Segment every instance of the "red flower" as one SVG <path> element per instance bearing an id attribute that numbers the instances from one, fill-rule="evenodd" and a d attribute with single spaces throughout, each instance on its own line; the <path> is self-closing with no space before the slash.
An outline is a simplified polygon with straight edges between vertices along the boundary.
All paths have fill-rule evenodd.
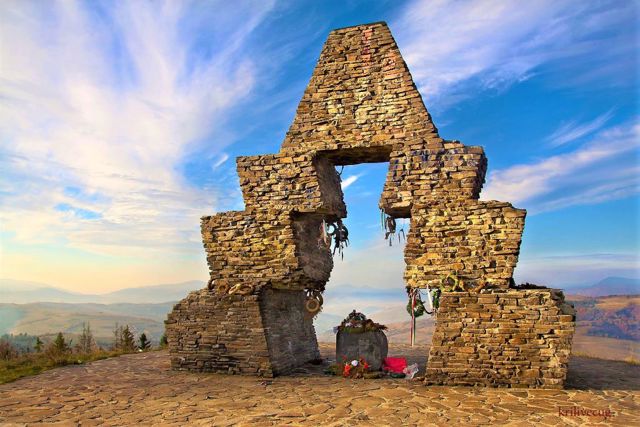
<path id="1" fill-rule="evenodd" d="M 344 365 L 343 375 L 344 377 L 348 377 L 350 374 L 351 366 L 352 365 L 348 363 Z"/>

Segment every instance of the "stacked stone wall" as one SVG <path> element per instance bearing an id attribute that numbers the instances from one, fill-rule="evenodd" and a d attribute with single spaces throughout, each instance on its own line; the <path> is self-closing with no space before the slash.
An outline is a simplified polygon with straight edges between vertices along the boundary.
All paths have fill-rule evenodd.
<path id="1" fill-rule="evenodd" d="M 458 203 L 435 202 L 414 208 L 405 253 L 406 268 L 405 273 L 405 280 L 408 286 L 423 288 L 427 286 L 438 287 L 441 283 L 443 277 L 453 272 L 463 279 L 466 286 L 473 287 L 481 285 L 504 288 L 509 286 L 518 257 L 522 230 L 523 230 L 526 211 L 513 208 L 509 203 L 469 200 Z"/>
<path id="2" fill-rule="evenodd" d="M 246 208 L 251 211 L 255 211 L 265 218 L 276 216 L 278 211 L 319 212 L 336 215 L 346 216 L 346 211 L 340 188 L 340 180 L 334 167 L 327 161 L 312 153 L 303 155 L 282 154 L 242 157 L 237 158 L 237 167 Z"/>
<path id="3" fill-rule="evenodd" d="M 405 146 L 408 140 L 422 141 L 429 140 L 429 148 L 438 148 L 442 146 L 442 142 L 395 42 L 385 23 L 379 23 L 335 30 L 331 32 L 324 46 L 308 86 L 297 109 L 295 117 L 282 145 L 282 152 L 294 151 L 331 150 L 377 146 Z"/>
<path id="4" fill-rule="evenodd" d="M 504 387 L 561 388 L 566 378 L 572 338 L 575 328 L 575 309 L 565 301 L 562 292 L 550 289 L 520 290 L 509 289 L 474 292 L 446 292 L 442 294 L 426 372 L 427 384 L 500 386 Z"/>
<path id="5" fill-rule="evenodd" d="M 301 304 L 306 290 L 313 295 L 323 291 L 333 266 L 331 249 L 320 242 L 321 224 L 347 217 L 337 166 L 371 162 L 390 162 L 379 206 L 388 216 L 411 218 L 411 231 L 407 237 L 405 283 L 410 287 L 440 286 L 444 277 L 453 273 L 469 287 L 485 286 L 507 288 L 516 265 L 526 212 L 499 201 L 478 201 L 488 165 L 483 149 L 440 138 L 388 27 L 383 22 L 334 30 L 330 34 L 278 154 L 238 157 L 237 168 L 246 209 L 202 217 L 201 230 L 210 273 L 209 289 L 189 296 L 179 303 L 166 321 L 173 366 L 177 369 L 205 370 L 269 374 L 285 372 L 316 353 L 314 327 L 305 320 Z M 287 316 L 296 320 L 294 327 L 282 320 Z M 208 344 L 216 336 L 216 344 Z"/>
<path id="6" fill-rule="evenodd" d="M 171 367 L 176 370 L 238 374 L 251 374 L 273 376 L 260 308 L 258 295 L 243 296 L 235 295 L 220 296 L 205 289 L 191 293 L 174 307 L 166 322 L 167 339 L 170 345 Z"/>
<path id="7" fill-rule="evenodd" d="M 414 144 L 391 154 L 389 170 L 379 205 L 383 209 L 391 215 L 405 217 L 413 215 L 412 208 L 436 201 L 454 204 L 468 200 L 474 200 L 478 198 L 484 181 L 487 164 L 487 160 L 481 147 L 465 147 L 458 143 L 452 143 L 446 140 L 446 148 L 435 150 L 426 148 L 427 144 Z"/>

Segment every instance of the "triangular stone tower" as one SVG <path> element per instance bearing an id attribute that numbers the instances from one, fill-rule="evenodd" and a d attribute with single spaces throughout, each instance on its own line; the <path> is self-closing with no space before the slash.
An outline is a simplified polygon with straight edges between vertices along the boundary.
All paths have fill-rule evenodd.
<path id="1" fill-rule="evenodd" d="M 430 148 L 441 148 L 442 142 L 389 29 L 384 22 L 369 25 L 350 27 L 332 31 L 323 48 L 318 62 L 298 108 L 293 122 L 282 145 L 282 151 L 317 151 L 367 147 L 372 146 L 392 146 L 398 150 L 416 140 L 427 140 L 433 143 Z"/>

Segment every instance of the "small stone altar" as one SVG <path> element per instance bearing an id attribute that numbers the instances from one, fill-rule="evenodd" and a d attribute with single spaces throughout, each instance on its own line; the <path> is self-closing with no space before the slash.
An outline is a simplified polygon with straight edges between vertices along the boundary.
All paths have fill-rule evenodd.
<path id="1" fill-rule="evenodd" d="M 336 363 L 347 361 L 364 359 L 368 363 L 371 370 L 376 371 L 381 369 L 382 363 L 388 352 L 388 343 L 387 338 L 383 331 L 385 327 L 366 318 L 362 313 L 358 313 L 354 311 L 337 327 L 336 344 Z"/>

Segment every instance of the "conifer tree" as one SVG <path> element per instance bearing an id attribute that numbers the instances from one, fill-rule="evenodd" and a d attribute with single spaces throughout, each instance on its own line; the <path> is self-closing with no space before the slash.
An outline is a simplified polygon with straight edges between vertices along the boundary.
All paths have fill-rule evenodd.
<path id="1" fill-rule="evenodd" d="M 121 336 L 122 338 L 121 326 L 120 328 L 118 324 L 116 321 L 114 332 L 113 330 L 114 335 L 114 339 L 113 350 L 118 351 L 122 349 Z"/>
<path id="2" fill-rule="evenodd" d="M 42 352 L 43 347 L 43 343 L 39 337 L 36 337 L 36 344 L 35 342 L 34 348 L 38 354 L 39 353 Z"/>
<path id="3" fill-rule="evenodd" d="M 65 340 L 63 334 L 59 332 L 56 337 L 56 338 L 53 343 L 53 347 L 56 352 L 61 353 L 65 353 L 69 351 L 69 345 Z"/>
<path id="4" fill-rule="evenodd" d="M 121 332 L 121 349 L 125 351 L 133 351 L 136 347 L 134 338 L 133 334 L 130 330 L 129 326 L 127 324 Z"/>
<path id="5" fill-rule="evenodd" d="M 77 348 L 79 352 L 86 354 L 91 353 L 94 349 L 96 344 L 90 328 L 90 324 L 88 322 L 87 324 L 83 323 L 83 330 L 81 335 L 79 341 Z"/>
<path id="6" fill-rule="evenodd" d="M 144 332 L 140 335 L 139 340 L 139 349 L 144 351 L 149 349 L 151 344 L 150 341 L 149 342 L 146 335 Z"/>

